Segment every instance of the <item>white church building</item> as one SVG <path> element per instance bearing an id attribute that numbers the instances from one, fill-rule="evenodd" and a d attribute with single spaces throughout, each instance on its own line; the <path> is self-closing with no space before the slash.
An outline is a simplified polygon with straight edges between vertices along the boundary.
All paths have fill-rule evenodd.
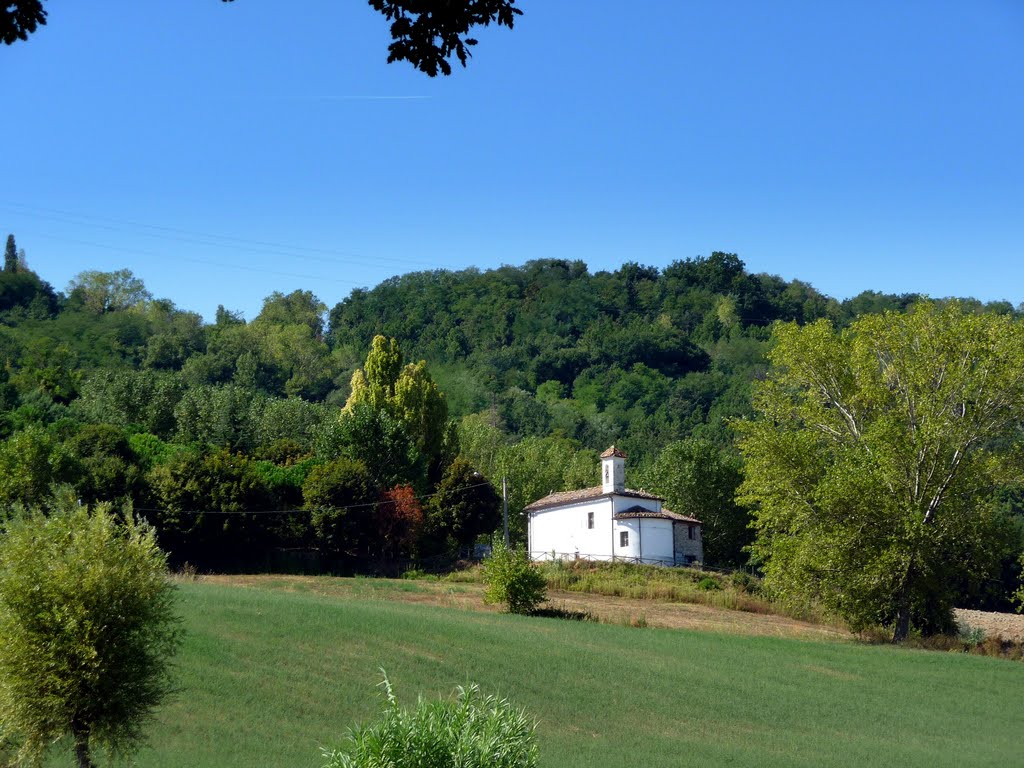
<path id="1" fill-rule="evenodd" d="M 525 511 L 528 516 L 528 550 L 533 560 L 558 559 L 625 560 L 633 562 L 664 565 L 683 565 L 704 562 L 700 520 L 664 509 L 662 498 L 643 491 L 627 489 L 625 482 L 625 453 L 612 446 L 601 455 L 602 485 L 580 490 L 553 493 L 526 506 Z"/>

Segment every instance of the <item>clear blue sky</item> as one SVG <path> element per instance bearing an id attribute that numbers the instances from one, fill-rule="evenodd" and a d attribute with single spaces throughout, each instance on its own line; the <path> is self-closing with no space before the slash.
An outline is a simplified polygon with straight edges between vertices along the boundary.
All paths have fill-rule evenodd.
<path id="1" fill-rule="evenodd" d="M 0 234 L 14 232 L 32 267 L 61 290 L 79 270 L 131 268 L 153 292 L 210 318 L 218 302 L 253 317 L 271 290 L 311 289 L 331 307 L 352 289 L 416 269 L 486 267 L 550 257 L 582 259 L 595 271 L 634 261 L 657 266 L 717 250 L 737 252 L 751 270 L 806 280 L 828 294 L 844 298 L 866 289 L 1024 301 L 1024 3 L 1014 0 L 874 2 L 671 0 L 523 0 L 516 30 L 487 29 L 468 68 L 433 81 L 405 64 L 386 64 L 387 23 L 360 0 L 239 0 L 226 6 L 217 0 L 50 2 L 50 23 L 27 42 L 0 48 L 3 147 Z"/>

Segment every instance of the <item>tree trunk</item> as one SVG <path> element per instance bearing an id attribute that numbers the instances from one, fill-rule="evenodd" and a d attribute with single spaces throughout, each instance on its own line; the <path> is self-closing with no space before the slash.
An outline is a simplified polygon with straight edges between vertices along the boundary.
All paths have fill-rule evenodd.
<path id="1" fill-rule="evenodd" d="M 74 750 L 77 762 L 78 768 L 95 768 L 91 758 L 89 744 L 89 729 L 76 723 L 72 723 L 72 733 L 74 741 Z"/>
<path id="2" fill-rule="evenodd" d="M 911 588 L 914 564 L 913 556 L 907 567 L 897 600 L 897 611 L 892 643 L 898 643 L 904 641 L 908 638 L 910 626 Z"/>
<path id="3" fill-rule="evenodd" d="M 899 603 L 892 642 L 899 643 L 907 639 L 909 635 L 910 619 L 910 606 L 908 596 L 904 594 L 901 598 Z"/>

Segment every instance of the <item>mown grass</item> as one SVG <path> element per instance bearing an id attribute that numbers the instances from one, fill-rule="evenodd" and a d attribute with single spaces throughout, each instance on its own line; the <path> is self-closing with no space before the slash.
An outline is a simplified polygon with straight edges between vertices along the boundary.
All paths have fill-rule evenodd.
<path id="1" fill-rule="evenodd" d="M 455 685 L 476 681 L 485 692 L 506 695 L 538 717 L 542 765 L 555 767 L 690 766 L 1012 765 L 1019 759 L 1019 736 L 1024 720 L 1018 697 L 1024 688 L 1024 666 L 994 659 L 867 646 L 626 627 L 465 611 L 374 599 L 339 599 L 321 595 L 185 582 L 180 590 L 187 640 L 178 663 L 181 693 L 161 711 L 151 730 L 152 744 L 138 755 L 138 766 L 232 768 L 246 766 L 320 766 L 320 746 L 339 738 L 352 722 L 373 716 L 378 706 L 379 667 L 385 667 L 402 700 L 449 693 Z M 48 764 L 72 764 L 66 752 Z"/>

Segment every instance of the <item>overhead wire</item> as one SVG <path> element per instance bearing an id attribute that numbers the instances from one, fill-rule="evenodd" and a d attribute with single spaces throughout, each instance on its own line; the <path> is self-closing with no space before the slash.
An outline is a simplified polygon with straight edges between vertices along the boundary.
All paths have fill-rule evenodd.
<path id="1" fill-rule="evenodd" d="M 356 286 L 363 283 L 345 279 L 267 269 L 243 264 L 232 264 L 194 257 L 184 256 L 176 254 L 172 257 L 162 253 L 135 248 L 129 248 L 59 236 L 46 233 L 31 233 L 33 237 L 61 242 L 67 242 L 90 247 L 136 255 L 152 256 L 156 258 L 201 264 L 220 268 L 312 280 Z"/>
<path id="2" fill-rule="evenodd" d="M 179 228 L 73 212 L 57 209 L 36 207 L 0 200 L 0 209 L 14 214 L 71 225 L 84 225 L 106 230 L 168 241 L 219 248 L 225 248 L 272 256 L 282 256 L 342 266 L 354 260 L 365 262 L 371 259 L 365 255 L 355 251 L 305 246 L 288 245 L 269 241 L 248 239 L 235 236 L 197 232 Z M 392 256 L 374 255 L 372 261 L 422 267 L 438 267 L 437 260 L 423 260 Z M 141 231 L 132 232 L 130 228 L 141 230 L 155 230 L 151 232 Z"/>
<path id="3" fill-rule="evenodd" d="M 311 510 L 300 508 L 277 510 L 175 510 L 164 507 L 155 508 L 143 507 L 133 507 L 135 512 L 167 512 L 182 515 L 261 515 L 308 514 Z M 478 483 L 421 495 L 414 494 L 412 498 L 421 503 L 425 500 L 437 495 L 487 486 L 493 487 L 493 484 L 486 480 Z M 405 500 L 395 499 L 397 500 L 385 500 L 340 506 L 331 506 L 333 510 L 344 511 L 404 503 Z"/>

